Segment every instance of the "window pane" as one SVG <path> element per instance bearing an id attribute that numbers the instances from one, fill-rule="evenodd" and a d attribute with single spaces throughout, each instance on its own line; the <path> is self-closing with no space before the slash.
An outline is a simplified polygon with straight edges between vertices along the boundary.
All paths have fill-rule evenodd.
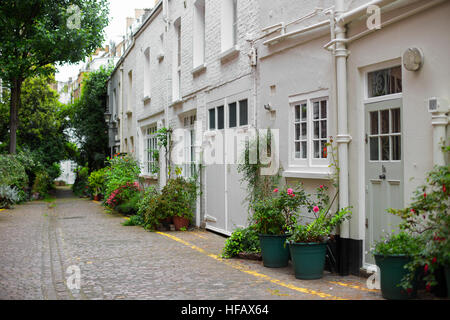
<path id="1" fill-rule="evenodd" d="M 300 147 L 300 142 L 295 142 L 295 158 L 301 158 Z"/>
<path id="2" fill-rule="evenodd" d="M 328 121 L 325 120 L 321 121 L 321 137 L 322 139 L 326 139 L 327 137 L 327 122 Z"/>
<path id="3" fill-rule="evenodd" d="M 321 140 L 321 158 L 327 158 L 327 153 L 326 140 Z"/>
<path id="4" fill-rule="evenodd" d="M 215 109 L 210 109 L 209 112 L 209 129 L 215 129 L 216 125 L 215 127 Z"/>
<path id="5" fill-rule="evenodd" d="M 380 110 L 381 120 L 381 133 L 384 134 L 388 134 L 389 132 L 389 110 L 382 110 L 381 112 Z"/>
<path id="6" fill-rule="evenodd" d="M 233 103 L 229 104 L 229 128 L 236 127 L 237 123 L 237 116 L 236 107 L 236 103 Z"/>
<path id="7" fill-rule="evenodd" d="M 374 138 L 370 138 L 370 160 L 374 161 L 378 161 L 379 159 L 379 146 L 378 141 L 380 140 L 376 137 Z"/>
<path id="8" fill-rule="evenodd" d="M 390 68 L 376 71 L 368 73 L 368 89 L 369 97 L 374 97 L 392 94 L 398 93 L 402 93 L 402 79 L 401 66 Z"/>
<path id="9" fill-rule="evenodd" d="M 239 124 L 240 126 L 247 125 L 248 123 L 248 102 L 246 98 L 245 100 L 243 100 L 239 101 Z"/>
<path id="10" fill-rule="evenodd" d="M 319 138 L 319 121 L 316 121 L 312 124 L 314 124 L 314 138 L 317 139 Z"/>
<path id="11" fill-rule="evenodd" d="M 389 145 L 389 137 L 381 137 L 381 160 L 388 160 L 390 159 L 389 150 L 390 152 Z"/>
<path id="12" fill-rule="evenodd" d="M 305 121 L 307 120 L 307 106 L 306 104 L 302 104 L 301 106 L 302 110 L 302 120 Z"/>
<path id="13" fill-rule="evenodd" d="M 392 136 L 392 160 L 401 160 L 401 136 Z"/>
<path id="14" fill-rule="evenodd" d="M 319 102 L 314 102 L 313 105 L 313 118 L 315 119 L 319 119 Z"/>
<path id="15" fill-rule="evenodd" d="M 374 135 L 377 134 L 378 134 L 378 111 L 374 112 L 370 112 L 370 134 Z"/>
<path id="16" fill-rule="evenodd" d="M 297 105 L 295 107 L 295 121 L 298 122 L 300 121 L 300 107 L 301 106 Z"/>
<path id="17" fill-rule="evenodd" d="M 392 119 L 392 133 L 400 133 L 401 131 L 401 126 L 400 113 L 400 109 L 398 108 L 394 109 L 391 109 Z"/>
<path id="18" fill-rule="evenodd" d="M 217 108 L 218 121 L 217 128 L 219 130 L 224 128 L 224 106 L 221 106 Z"/>
<path id="19" fill-rule="evenodd" d="M 305 159 L 307 158 L 307 145 L 306 141 L 305 141 L 301 143 L 302 153 L 302 158 Z"/>
<path id="20" fill-rule="evenodd" d="M 327 117 L 327 102 L 328 101 L 324 100 L 320 102 L 321 106 L 321 117 L 322 119 L 326 119 Z"/>
<path id="21" fill-rule="evenodd" d="M 318 141 L 314 141 L 314 158 L 319 158 L 320 156 L 320 142 Z"/>
<path id="22" fill-rule="evenodd" d="M 295 125 L 295 140 L 300 140 L 300 124 L 298 123 L 296 124 Z"/>
<path id="23" fill-rule="evenodd" d="M 307 125 L 306 123 L 302 123 L 301 126 L 301 139 L 303 140 L 307 138 L 306 133 L 307 135 Z"/>

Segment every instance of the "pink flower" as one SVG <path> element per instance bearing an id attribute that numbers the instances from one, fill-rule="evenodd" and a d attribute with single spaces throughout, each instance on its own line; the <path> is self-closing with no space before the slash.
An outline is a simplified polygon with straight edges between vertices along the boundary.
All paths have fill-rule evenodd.
<path id="1" fill-rule="evenodd" d="M 272 191 L 275 193 L 276 193 L 280 190 L 277 188 L 276 188 Z"/>
<path id="2" fill-rule="evenodd" d="M 325 186 L 321 185 L 319 187 L 320 189 L 324 189 L 322 188 Z"/>
<path id="3" fill-rule="evenodd" d="M 428 269 L 428 265 L 427 263 L 424 267 L 424 269 L 425 275 L 427 273 Z"/>
<path id="4" fill-rule="evenodd" d="M 436 263 L 437 259 L 436 257 L 433 257 L 432 262 L 433 264 Z"/>
<path id="5" fill-rule="evenodd" d="M 288 188 L 287 191 L 288 194 L 292 194 L 293 193 L 293 189 L 292 188 Z"/>
<path id="6" fill-rule="evenodd" d="M 313 209 L 313 210 L 316 214 L 319 210 L 319 207 L 317 206 L 316 205 Z"/>

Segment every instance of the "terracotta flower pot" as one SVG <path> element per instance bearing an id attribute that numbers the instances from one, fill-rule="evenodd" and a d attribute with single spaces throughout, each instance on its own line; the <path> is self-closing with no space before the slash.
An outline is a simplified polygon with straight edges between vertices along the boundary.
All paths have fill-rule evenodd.
<path id="1" fill-rule="evenodd" d="M 183 217 L 175 216 L 173 218 L 173 222 L 176 231 L 180 231 L 182 227 L 187 229 L 189 225 L 189 219 Z"/>

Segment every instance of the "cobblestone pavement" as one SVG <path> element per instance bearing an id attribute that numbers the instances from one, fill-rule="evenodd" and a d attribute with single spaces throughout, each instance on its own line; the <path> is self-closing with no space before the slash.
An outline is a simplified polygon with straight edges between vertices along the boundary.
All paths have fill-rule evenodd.
<path id="1" fill-rule="evenodd" d="M 0 299 L 173 299 L 189 300 L 220 299 L 270 300 L 283 299 L 382 299 L 379 290 L 367 290 L 364 279 L 352 276 L 342 277 L 326 272 L 323 279 L 306 281 L 295 279 L 291 264 L 288 268 L 274 269 L 264 268 L 261 261 L 234 259 L 222 260 L 219 256 L 225 241 L 225 237 L 203 230 L 184 232 L 149 232 L 139 227 L 125 227 L 120 224 L 125 220 L 122 216 L 106 212 L 97 202 L 74 197 L 69 189 L 58 189 L 56 202 L 36 201 L 17 206 L 13 209 L 0 212 Z M 66 273 L 68 266 L 78 266 L 81 272 L 81 290 L 69 290 L 65 282 L 72 273 Z"/>

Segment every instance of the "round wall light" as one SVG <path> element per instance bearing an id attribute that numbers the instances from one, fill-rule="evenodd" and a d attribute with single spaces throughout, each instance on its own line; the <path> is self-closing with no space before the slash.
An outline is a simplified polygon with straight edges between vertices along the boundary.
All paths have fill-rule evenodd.
<path id="1" fill-rule="evenodd" d="M 422 66 L 423 65 L 424 57 L 422 50 L 418 48 L 409 48 L 404 52 L 403 57 L 403 64 L 406 70 L 411 71 L 415 71 L 419 70 Z"/>

